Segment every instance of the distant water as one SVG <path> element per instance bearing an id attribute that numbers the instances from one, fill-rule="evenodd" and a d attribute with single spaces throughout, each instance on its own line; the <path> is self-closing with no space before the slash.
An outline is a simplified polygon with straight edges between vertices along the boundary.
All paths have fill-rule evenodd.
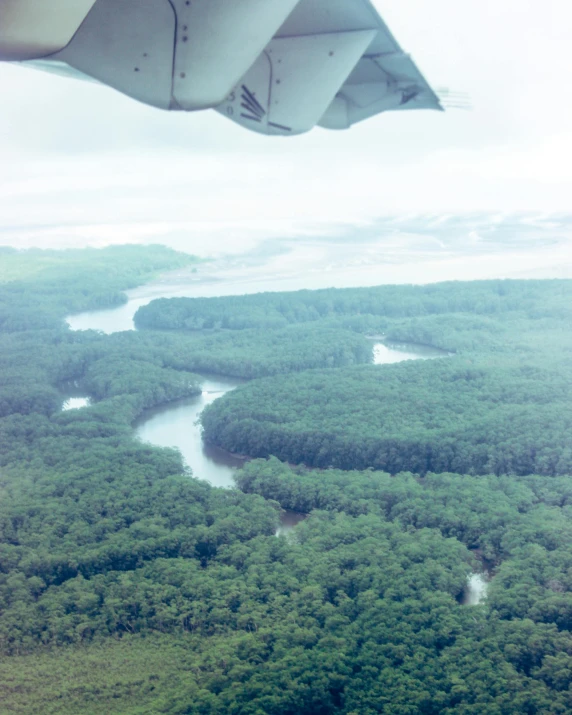
<path id="1" fill-rule="evenodd" d="M 90 405 L 90 399 L 87 397 L 70 397 L 63 402 L 62 409 L 64 411 L 79 409 Z"/>
<path id="2" fill-rule="evenodd" d="M 391 364 L 411 360 L 441 358 L 451 356 L 448 352 L 435 347 L 422 345 L 413 343 L 391 343 L 385 342 L 374 344 L 374 364 L 378 365 L 383 364 Z"/>
<path id="3" fill-rule="evenodd" d="M 92 329 L 110 332 L 133 329 L 133 315 L 139 307 L 158 297 L 207 297 L 249 294 L 267 291 L 289 291 L 337 287 L 362 287 L 386 284 L 424 284 L 452 280 L 478 280 L 494 278 L 572 277 L 572 217 L 568 215 L 492 214 L 485 212 L 465 215 L 439 214 L 394 216 L 354 225 L 333 227 L 320 235 L 320 230 L 289 233 L 290 238 L 279 238 L 267 227 L 267 241 L 259 231 L 255 244 L 248 238 L 252 232 L 246 228 L 241 236 L 229 226 L 223 226 L 217 239 L 211 235 L 205 243 L 204 227 L 194 234 L 189 226 L 172 245 L 180 250 L 208 255 L 217 254 L 219 259 L 196 266 L 196 272 L 176 271 L 156 282 L 127 292 L 130 302 L 115 309 L 68 316 L 67 321 L 73 329 Z M 159 231 L 149 242 L 168 242 Z M 17 235 L 16 245 L 22 246 L 22 235 Z"/>
<path id="4" fill-rule="evenodd" d="M 482 573 L 474 573 L 469 576 L 462 601 L 463 605 L 479 605 L 486 599 L 488 588 L 488 577 Z"/>

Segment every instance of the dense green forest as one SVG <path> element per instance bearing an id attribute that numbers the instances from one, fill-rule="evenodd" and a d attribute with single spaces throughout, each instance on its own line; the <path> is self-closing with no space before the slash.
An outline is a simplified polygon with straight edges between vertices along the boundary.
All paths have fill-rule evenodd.
<path id="1" fill-rule="evenodd" d="M 282 327 L 290 324 L 344 319 L 358 329 L 391 327 L 394 320 L 460 315 L 472 316 L 471 321 L 476 326 L 486 330 L 487 319 L 501 319 L 508 315 L 536 319 L 569 319 L 570 283 L 565 280 L 538 281 L 491 280 L 466 283 L 454 282 L 418 286 L 404 285 L 338 289 L 304 290 L 288 293 L 280 292 L 228 297 L 159 299 L 138 309 L 135 320 L 138 327 L 168 330 L 198 330 L 212 328 L 239 330 L 254 328 L 264 329 Z"/>
<path id="2" fill-rule="evenodd" d="M 390 315 L 381 318 L 387 339 L 428 343 L 454 352 L 452 359 L 383 366 L 355 367 L 333 372 L 307 371 L 298 375 L 253 382 L 209 407 L 203 415 L 206 439 L 229 450 L 257 457 L 275 455 L 286 461 L 321 467 L 374 468 L 396 473 L 402 471 L 513 474 L 572 474 L 572 452 L 569 436 L 572 432 L 572 288 L 567 281 L 489 281 L 466 284 L 455 283 L 424 287 L 388 287 L 339 291 L 342 295 L 337 304 L 332 291 L 319 291 L 323 296 L 311 301 L 312 292 L 293 294 L 293 314 L 302 315 L 300 303 L 314 308 L 329 304 L 324 323 L 333 324 L 331 310 L 338 315 L 353 308 L 365 324 L 386 305 Z M 287 297 L 274 301 L 286 315 Z M 351 328 L 349 318 L 337 323 Z M 263 311 L 263 297 L 254 317 Z M 255 304 L 256 296 L 248 296 L 249 304 Z M 226 299 L 219 299 L 227 311 Z"/>
<path id="3" fill-rule="evenodd" d="M 156 247 L 49 255 L 48 266 L 17 268 L 27 264 L 18 253 L 0 290 L 4 317 L 0 324 L 0 713 L 294 715 L 563 714 L 572 711 L 572 480 L 565 475 L 570 460 L 562 444 L 570 394 L 570 287 L 565 281 L 447 284 L 420 291 L 414 287 L 360 289 L 353 304 L 344 290 L 323 292 L 340 310 L 325 311 L 321 318 L 276 320 L 274 299 L 288 316 L 287 295 L 195 303 L 188 313 L 206 322 L 167 332 L 160 320 L 139 333 L 108 335 L 69 331 L 62 316 L 80 308 L 119 304 L 122 290 L 190 259 Z M 357 468 L 370 462 L 344 463 L 344 469 L 307 470 L 274 459 L 251 461 L 237 476 L 237 490 L 214 489 L 186 467 L 175 450 L 160 449 L 134 441 L 131 423 L 145 409 L 200 390 L 200 371 L 257 378 L 216 402 L 204 422 L 223 420 L 238 409 L 256 412 L 260 443 L 265 444 L 266 428 L 298 405 L 297 426 L 326 421 L 330 430 L 336 410 L 359 447 L 368 439 L 369 414 L 382 415 L 396 442 L 393 474 Z M 380 331 L 441 346 L 457 353 L 452 359 L 371 367 L 371 342 L 363 334 Z M 473 474 L 459 474 L 444 460 L 441 474 L 427 460 L 416 469 L 398 465 L 412 460 L 417 442 L 401 432 L 423 433 L 436 455 L 462 437 Z M 486 563 L 495 573 L 485 606 L 460 606 L 468 574 Z M 71 381 L 91 396 L 94 404 L 79 411 L 62 412 L 63 386 Z M 288 537 L 275 536 L 281 508 L 290 508 L 312 514 Z M 327 300 L 325 295 L 292 294 L 291 314 L 304 317 L 304 305 Z M 498 445 L 480 477 L 476 468 L 483 444 Z M 535 458 L 518 442 L 527 427 Z M 419 294 L 436 303 L 434 310 L 422 309 Z M 498 441 L 498 429 L 506 429 L 505 444 Z M 292 449 L 299 433 L 290 431 Z"/>
<path id="4" fill-rule="evenodd" d="M 315 371 L 257 381 L 242 387 L 207 408 L 202 418 L 207 440 L 234 452 L 259 457 L 274 455 L 285 461 L 315 466 L 363 469 L 370 467 L 391 472 L 412 471 L 423 475 L 429 471 L 486 474 L 572 474 L 572 433 L 571 370 L 551 365 L 545 367 L 529 364 L 514 367 L 467 363 L 459 358 L 410 364 L 358 367 L 333 372 Z"/>
<path id="5" fill-rule="evenodd" d="M 105 342 L 107 352 L 113 350 L 119 357 L 127 351 L 143 352 L 148 355 L 153 354 L 164 365 L 176 369 L 212 373 L 244 378 L 252 378 L 300 371 L 315 368 L 347 367 L 352 365 L 369 364 L 372 360 L 372 341 L 350 330 L 337 327 L 321 326 L 313 327 L 302 325 L 267 331 L 249 330 L 238 333 L 231 331 L 205 331 L 197 334 L 163 333 L 157 335 L 150 331 L 134 333 L 122 333 L 111 337 Z"/>
<path id="6" fill-rule="evenodd" d="M 62 317 L 68 313 L 120 305 L 128 300 L 123 291 L 149 281 L 162 272 L 196 263 L 198 259 L 160 246 L 146 246 L 143 250 L 138 246 L 112 246 L 104 249 L 81 249 L 61 251 L 34 249 L 19 251 L 5 247 L 0 251 L 0 328 L 3 332 L 58 327 Z"/>

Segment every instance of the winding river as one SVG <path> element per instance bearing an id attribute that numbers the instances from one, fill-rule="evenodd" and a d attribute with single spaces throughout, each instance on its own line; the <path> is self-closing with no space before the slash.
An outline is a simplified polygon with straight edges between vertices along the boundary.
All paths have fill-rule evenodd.
<path id="1" fill-rule="evenodd" d="M 181 453 L 186 463 L 192 470 L 195 475 L 210 482 L 214 486 L 226 488 L 234 487 L 233 475 L 237 467 L 243 464 L 243 460 L 204 442 L 202 438 L 202 430 L 197 420 L 205 407 L 224 394 L 234 389 L 242 382 L 237 379 L 205 376 L 202 386 L 202 394 L 196 397 L 181 400 L 148 410 L 134 424 L 135 433 L 140 440 L 162 447 L 176 447 Z"/>
<path id="2" fill-rule="evenodd" d="M 218 487 L 230 488 L 234 486 L 233 475 L 236 468 L 242 465 L 243 460 L 203 442 L 198 420 L 202 410 L 216 399 L 244 382 L 238 379 L 203 374 L 202 395 L 177 401 L 148 410 L 134 424 L 136 436 L 143 441 L 162 447 L 177 447 L 194 474 Z M 105 310 L 93 311 L 68 316 L 66 320 L 73 330 L 97 330 L 107 334 L 134 329 L 133 316 L 137 309 L 154 299 L 188 295 L 199 295 L 205 290 L 204 286 L 193 285 L 184 287 L 163 287 L 163 291 L 146 290 L 145 286 L 129 292 L 130 297 L 127 303 L 121 306 Z M 447 356 L 446 352 L 435 348 L 407 343 L 392 344 L 381 342 L 372 335 L 373 364 L 381 365 L 416 359 L 429 359 Z M 217 285 L 216 294 L 227 295 L 229 286 Z M 82 406 L 69 400 L 65 403 L 64 410 Z"/>
<path id="3" fill-rule="evenodd" d="M 202 393 L 195 397 L 172 402 L 146 411 L 134 424 L 135 433 L 138 439 L 157 446 L 178 448 L 185 462 L 196 476 L 209 482 L 214 486 L 224 488 L 234 488 L 233 474 L 244 463 L 244 459 L 237 457 L 204 442 L 202 438 L 202 430 L 198 421 L 201 413 L 206 406 L 244 382 L 240 379 L 209 375 L 203 375 Z M 108 333 L 133 329 L 133 315 L 137 308 L 153 299 L 163 297 L 173 297 L 173 292 L 133 299 L 117 308 L 68 316 L 67 321 L 73 330 L 93 329 Z M 430 359 L 445 357 L 450 353 L 428 346 L 406 343 L 390 343 L 372 339 L 373 361 L 376 365 L 391 364 L 407 360 Z M 468 605 L 475 605 L 482 602 L 486 595 L 487 582 L 481 574 L 470 574 L 462 603 Z M 286 535 L 306 516 L 293 512 L 283 512 L 277 535 Z M 71 409 L 82 406 L 68 400 L 63 409 Z"/>
<path id="4" fill-rule="evenodd" d="M 237 379 L 203 375 L 202 394 L 196 397 L 178 401 L 146 411 L 137 421 L 134 426 L 137 437 L 143 441 L 159 446 L 179 448 L 186 463 L 196 475 L 217 487 L 230 488 L 234 486 L 233 475 L 236 468 L 242 465 L 244 460 L 204 443 L 198 419 L 203 409 L 215 400 L 244 382 Z M 372 348 L 374 353 L 374 363 L 380 365 L 414 359 L 429 359 L 446 353 L 422 346 L 417 346 L 402 344 L 392 347 L 382 344 L 374 344 Z"/>

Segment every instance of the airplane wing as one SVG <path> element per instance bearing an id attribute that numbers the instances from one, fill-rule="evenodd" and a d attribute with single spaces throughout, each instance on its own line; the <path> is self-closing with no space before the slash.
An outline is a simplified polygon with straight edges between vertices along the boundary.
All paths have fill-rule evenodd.
<path id="1" fill-rule="evenodd" d="M 212 108 L 244 127 L 268 135 L 292 135 L 305 132 L 317 125 L 340 130 L 387 110 L 442 109 L 440 101 L 409 56 L 405 54 L 369 0 L 0 0 L 0 60 L 21 62 L 53 72 L 96 80 L 140 101 L 166 110 L 193 111 Z"/>

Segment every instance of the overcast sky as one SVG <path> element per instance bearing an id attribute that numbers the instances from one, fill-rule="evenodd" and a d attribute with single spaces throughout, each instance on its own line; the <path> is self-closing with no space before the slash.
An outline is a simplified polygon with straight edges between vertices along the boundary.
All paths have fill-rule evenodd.
<path id="1" fill-rule="evenodd" d="M 233 230 L 236 235 L 293 233 L 302 226 L 370 219 L 378 215 L 405 212 L 485 210 L 567 211 L 572 193 L 572 91 L 570 87 L 572 4 L 562 0 L 375 0 L 376 7 L 404 49 L 410 52 L 431 85 L 467 92 L 475 109 L 471 111 L 385 113 L 341 133 L 318 129 L 297 138 L 268 138 L 250 133 L 212 112 L 189 114 L 163 112 L 141 105 L 105 87 L 57 77 L 0 63 L 0 91 L 3 99 L 0 114 L 0 243 L 14 240 L 16 228 L 23 242 L 45 243 L 65 238 L 93 242 L 159 236 L 175 227 L 193 227 L 201 233 Z"/>

